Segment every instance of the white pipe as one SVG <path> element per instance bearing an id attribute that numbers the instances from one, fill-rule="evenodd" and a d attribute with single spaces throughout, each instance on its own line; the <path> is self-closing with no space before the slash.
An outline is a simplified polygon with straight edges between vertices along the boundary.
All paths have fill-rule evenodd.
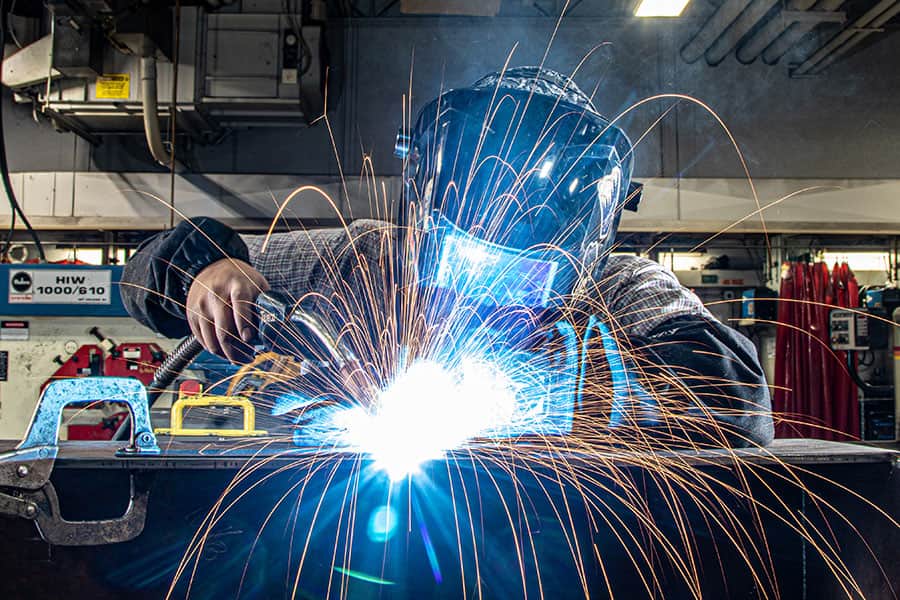
<path id="1" fill-rule="evenodd" d="M 171 160 L 171 154 L 167 152 L 162 141 L 158 113 L 157 78 L 156 59 L 154 55 L 141 57 L 141 87 L 144 131 L 149 149 L 154 159 L 163 166 L 170 166 Z M 173 113 L 170 118 L 175 118 Z"/>

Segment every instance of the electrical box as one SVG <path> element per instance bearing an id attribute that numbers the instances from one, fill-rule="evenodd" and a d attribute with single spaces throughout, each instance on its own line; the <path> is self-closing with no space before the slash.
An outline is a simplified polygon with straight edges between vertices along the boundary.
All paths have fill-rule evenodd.
<path id="1" fill-rule="evenodd" d="M 868 350 L 870 346 L 869 333 L 869 320 L 867 314 L 857 311 L 838 309 L 831 311 L 829 317 L 829 336 L 831 348 L 835 350 L 849 351 Z"/>
<path id="2" fill-rule="evenodd" d="M 132 377 L 147 382 L 167 351 L 172 349 L 176 341 L 162 338 L 127 315 L 120 297 L 119 284 L 122 267 L 115 266 L 0 264 L 0 440 L 20 440 L 24 434 L 45 383 L 55 378 L 100 375 Z M 112 434 L 121 419 L 121 408 L 112 403 L 102 403 L 98 408 L 66 408 L 60 430 L 61 438 L 99 439 Z"/>
<path id="3" fill-rule="evenodd" d="M 775 321 L 777 318 L 778 296 L 777 292 L 764 287 L 759 287 L 742 291 L 741 299 L 741 325 L 751 325 L 761 321 Z"/>

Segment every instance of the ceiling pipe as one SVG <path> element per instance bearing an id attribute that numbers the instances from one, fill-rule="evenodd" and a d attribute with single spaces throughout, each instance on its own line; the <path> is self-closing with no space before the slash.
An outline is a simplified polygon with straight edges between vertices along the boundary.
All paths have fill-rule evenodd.
<path id="1" fill-rule="evenodd" d="M 725 0 L 689 42 L 680 51 L 681 56 L 688 64 L 693 63 L 700 59 L 706 51 L 738 17 L 748 6 L 750 0 Z"/>
<path id="2" fill-rule="evenodd" d="M 882 0 L 851 24 L 840 32 L 803 62 L 800 66 L 791 72 L 791 76 L 801 76 L 811 73 L 820 62 L 851 39 L 862 33 L 867 34 L 872 31 L 858 31 L 870 27 L 881 16 L 893 10 L 898 0 Z"/>
<path id="3" fill-rule="evenodd" d="M 811 19 L 796 20 L 762 52 L 762 61 L 769 65 L 777 64 L 784 55 L 799 42 L 822 21 Z M 813 10 L 808 11 L 809 16 L 819 13 L 830 13 L 835 11 L 843 4 L 845 0 L 821 0 Z"/>
<path id="4" fill-rule="evenodd" d="M 786 19 L 782 10 L 779 15 L 769 20 L 740 46 L 736 53 L 736 57 L 742 64 L 750 64 L 776 39 L 797 21 Z M 792 0 L 787 5 L 788 10 L 799 11 L 804 11 L 809 9 L 815 4 L 816 0 Z"/>
<path id="5" fill-rule="evenodd" d="M 848 51 L 859 44 L 867 37 L 883 26 L 900 12 L 900 0 L 878 17 L 872 21 L 866 29 L 858 32 L 843 45 L 838 48 L 819 62 L 810 72 L 816 74 L 826 68 Z"/>
<path id="6" fill-rule="evenodd" d="M 708 64 L 714 66 L 720 64 L 731 51 L 754 26 L 769 13 L 779 0 L 753 0 L 750 4 L 727 29 L 708 49 L 705 54 Z"/>
<path id="7" fill-rule="evenodd" d="M 152 51 L 148 51 L 140 60 L 141 87 L 143 120 L 145 135 L 150 152 L 154 159 L 163 166 L 170 166 L 172 157 L 170 153 L 166 150 L 162 140 L 158 112 L 157 77 L 156 58 Z"/>

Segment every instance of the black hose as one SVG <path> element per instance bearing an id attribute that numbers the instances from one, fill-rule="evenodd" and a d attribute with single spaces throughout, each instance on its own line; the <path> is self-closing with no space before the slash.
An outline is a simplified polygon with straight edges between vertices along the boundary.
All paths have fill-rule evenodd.
<path id="1" fill-rule="evenodd" d="M 203 349 L 202 343 L 194 335 L 190 335 L 181 342 L 163 362 L 156 371 L 154 377 L 149 386 L 148 399 L 148 407 L 152 407 L 156 401 Z"/>
<path id="2" fill-rule="evenodd" d="M 894 385 L 875 385 L 863 380 L 858 373 L 854 359 L 856 351 L 846 351 L 846 361 L 848 373 L 855 384 L 867 395 L 871 397 L 884 397 L 893 394 L 894 390 Z"/>
<path id="3" fill-rule="evenodd" d="M 3 188 L 7 196 L 11 212 L 11 226 L 8 240 L 11 241 L 15 214 L 18 214 L 29 233 L 36 247 L 41 262 L 46 262 L 45 252 L 38 235 L 27 218 L 17 200 L 11 183 L 6 151 L 5 135 L 3 128 L 3 98 L 0 96 L 0 176 Z M 0 1 L 0 69 L 2 69 L 3 57 L 3 50 L 7 25 L 7 12 L 6 2 Z M 7 252 L 9 243 L 7 242 Z"/>
<path id="4" fill-rule="evenodd" d="M 148 387 L 148 410 L 158 399 L 183 371 L 199 354 L 203 349 L 202 343 L 193 334 L 183 340 L 169 355 L 156 370 L 153 379 Z M 115 433 L 113 440 L 124 440 L 130 427 L 130 418 L 126 418 Z"/>

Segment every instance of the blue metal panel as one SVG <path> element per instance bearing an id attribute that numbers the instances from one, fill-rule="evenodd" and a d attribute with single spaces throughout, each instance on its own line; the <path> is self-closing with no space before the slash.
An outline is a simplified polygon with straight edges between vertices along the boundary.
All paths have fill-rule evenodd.
<path id="1" fill-rule="evenodd" d="M 19 264 L 9 265 L 0 265 L 0 314 L 7 316 L 78 316 L 119 317 L 128 316 L 119 293 L 119 287 L 123 266 L 107 266 L 52 264 Z M 11 292 L 14 297 L 17 293 L 9 288 L 11 280 L 18 272 L 42 272 L 51 273 L 55 270 L 62 272 L 105 272 L 109 274 L 108 302 L 88 303 L 70 303 L 62 302 L 42 303 L 23 301 L 20 296 L 19 301 L 11 302 Z"/>

